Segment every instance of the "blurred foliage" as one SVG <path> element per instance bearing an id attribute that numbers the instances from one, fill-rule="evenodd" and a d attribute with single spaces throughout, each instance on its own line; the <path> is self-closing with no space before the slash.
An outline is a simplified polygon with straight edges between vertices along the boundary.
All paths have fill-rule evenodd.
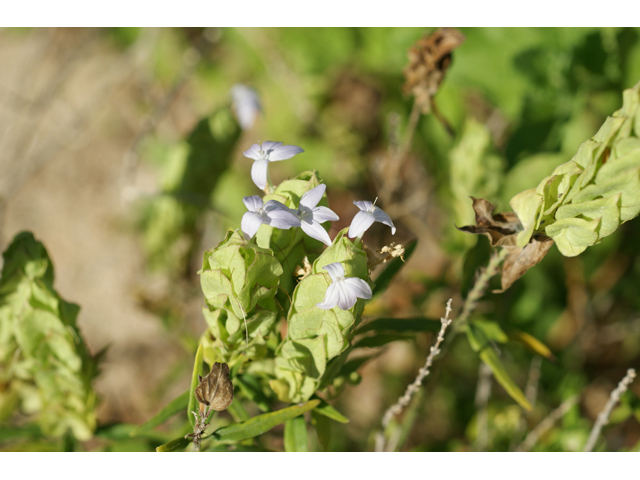
<path id="1" fill-rule="evenodd" d="M 397 400 L 424 361 L 448 297 L 458 309 L 490 252 L 486 242 L 454 229 L 474 218 L 469 196 L 486 198 L 504 212 L 515 194 L 531 189 L 576 155 L 581 144 L 594 136 L 607 117 L 622 107 L 622 92 L 640 81 L 640 28 L 463 28 L 464 42 L 457 50 L 434 101 L 455 132 L 451 136 L 435 115 L 420 116 L 407 160 L 393 175 L 388 174 L 393 152 L 409 129 L 412 100 L 401 93 L 408 49 L 428 30 L 420 28 L 286 29 L 163 29 L 156 32 L 146 82 L 167 95 L 180 82 L 194 51 L 202 52 L 178 105 L 192 114 L 188 127 L 160 128 L 144 142 L 140 157 L 159 178 L 157 195 L 138 201 L 139 230 L 149 267 L 172 280 L 165 299 L 170 304 L 178 293 L 173 280 L 180 275 L 197 287 L 194 264 L 201 265 L 205 305 L 204 364 L 228 360 L 238 397 L 227 414 L 214 416 L 209 431 L 236 431 L 259 417 L 288 409 L 279 400 L 308 400 L 320 384 L 347 424 L 313 410 L 304 430 L 299 414 L 251 441 L 244 437 L 231 446 L 210 441 L 211 450 L 370 450 L 384 409 Z M 477 380 L 480 361 L 491 364 L 496 380 L 486 409 L 489 450 L 514 450 L 534 427 L 567 398 L 581 393 L 581 401 L 537 442 L 534 451 L 580 451 L 605 400 L 629 366 L 637 365 L 640 358 L 637 285 L 640 281 L 640 224 L 634 219 L 596 238 L 603 241 L 574 258 L 565 258 L 556 248 L 504 293 L 484 297 L 468 324 L 478 331 L 449 335 L 418 400 L 398 421 L 398 450 L 473 450 L 478 444 Z M 241 155 L 252 144 L 266 139 L 304 147 L 304 154 L 269 166 L 273 181 L 294 186 L 283 201 L 295 208 L 291 192 L 303 182 L 325 181 L 331 207 L 341 218 L 331 235 L 346 227 L 357 210 L 350 202 L 391 191 L 382 204 L 399 227 L 394 241 L 404 244 L 418 236 L 418 249 L 401 273 L 362 312 L 363 324 L 340 337 L 358 346 L 348 359 L 342 358 L 344 343 L 336 343 L 336 382 L 328 388 L 316 376 L 300 396 L 289 395 L 303 380 L 276 374 L 275 354 L 284 337 L 278 318 L 288 313 L 296 284 L 278 271 L 296 266 L 263 251 L 272 241 L 300 260 L 305 252 L 317 263 L 323 246 L 304 244 L 287 230 L 273 235 L 262 226 L 256 246 L 241 245 L 235 231 L 245 210 L 241 197 L 258 193 L 250 180 L 251 161 Z M 184 448 L 187 441 L 169 442 L 190 432 L 182 396 L 140 430 L 130 425 L 98 426 L 94 437 L 105 450 Z M 638 450 L 638 387 L 631 386 L 596 447 L 605 450 Z M 235 83 L 248 84 L 259 93 L 264 111 L 250 130 L 241 131 L 231 113 L 229 92 Z M 104 32 L 113 49 L 124 54 L 147 37 L 148 29 L 112 29 Z M 26 405 L 7 384 L 2 368 L 1 412 L 35 412 L 35 379 Z M 0 428 L 0 442 L 18 438 L 37 439 L 51 425 L 38 419 L 38 430 Z M 17 335 L 7 333 L 6 312 L 0 322 L 2 365 L 17 351 Z M 525 398 L 535 355 L 542 358 L 535 402 Z M 371 251 L 388 244 L 391 238 L 374 226 L 363 239 Z M 217 272 L 230 282 L 225 300 L 206 280 Z M 259 286 L 246 267 L 254 260 L 273 280 Z M 59 299 L 55 321 L 66 326 L 74 323 Z M 150 110 L 164 99 L 162 95 L 142 97 L 139 105 Z M 275 377 L 286 382 L 279 399 L 270 383 Z M 305 370 L 304 360 L 291 369 L 293 350 L 288 361 L 289 372 Z M 68 427 L 81 440 L 95 429 L 88 420 L 85 436 Z M 197 47 L 204 37 L 212 44 L 206 52 Z M 3 289 L 2 312 L 11 311 Z M 513 398 L 534 408 L 526 413 Z M 399 180 L 400 188 L 386 188 L 391 180 Z M 229 265 L 245 273 L 231 275 Z M 195 354 L 195 337 L 187 349 Z M 300 358 L 309 360 L 309 347 Z"/>
<path id="2" fill-rule="evenodd" d="M 97 375 L 99 358 L 91 356 L 76 326 L 79 307 L 60 298 L 53 286 L 54 276 L 53 265 L 42 243 L 36 241 L 30 232 L 21 232 L 3 254 L 4 264 L 0 281 L 0 401 L 0 421 L 4 422 L 13 417 L 18 424 L 35 421 L 44 437 L 61 438 L 69 434 L 79 440 L 89 440 L 96 427 L 96 395 L 91 385 L 93 378 Z M 5 428 L 0 425 L 0 436 Z"/>

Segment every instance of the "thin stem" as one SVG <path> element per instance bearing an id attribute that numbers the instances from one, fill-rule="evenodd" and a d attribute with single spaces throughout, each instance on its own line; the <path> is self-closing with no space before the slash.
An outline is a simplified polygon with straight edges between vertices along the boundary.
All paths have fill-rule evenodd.
<path id="1" fill-rule="evenodd" d="M 489 366 L 482 362 L 479 368 L 479 375 L 476 393 L 475 405 L 478 410 L 476 424 L 477 425 L 476 448 L 479 451 L 486 451 L 489 442 L 487 405 L 491 394 L 491 385 L 492 373 Z"/>
<path id="2" fill-rule="evenodd" d="M 424 366 L 420 369 L 416 378 L 407 388 L 403 396 L 400 397 L 395 404 L 390 407 L 385 413 L 382 420 L 382 429 L 384 431 L 393 417 L 403 411 L 409 403 L 416 392 L 422 384 L 425 377 L 429 375 L 434 358 L 440 353 L 440 345 L 444 339 L 444 335 L 447 328 L 453 321 L 449 318 L 452 310 L 452 298 L 446 304 L 445 316 L 441 318 L 441 328 L 436 341 L 435 345 L 431 347 L 430 352 L 427 358 Z M 384 433 L 380 432 L 376 441 L 376 451 L 384 451 Z"/>
<path id="3" fill-rule="evenodd" d="M 619 383 L 616 389 L 613 390 L 608 401 L 603 410 L 598 416 L 583 451 L 586 452 L 591 452 L 597 440 L 604 425 L 608 423 L 611 412 L 622 396 L 636 377 L 636 371 L 633 369 L 628 369 L 626 375 Z"/>
<path id="4" fill-rule="evenodd" d="M 529 433 L 523 442 L 516 450 L 519 452 L 526 452 L 531 450 L 542 436 L 578 402 L 579 394 L 566 400 L 539 423 L 534 430 Z"/>
<path id="5" fill-rule="evenodd" d="M 470 315 L 475 309 L 478 302 L 486 292 L 491 278 L 498 273 L 501 264 L 508 254 L 508 252 L 505 248 L 500 251 L 493 253 L 487 266 L 479 270 L 476 280 L 472 288 L 469 292 L 464 302 L 462 312 L 457 318 L 456 329 L 458 330 L 464 326 L 468 320 Z"/>

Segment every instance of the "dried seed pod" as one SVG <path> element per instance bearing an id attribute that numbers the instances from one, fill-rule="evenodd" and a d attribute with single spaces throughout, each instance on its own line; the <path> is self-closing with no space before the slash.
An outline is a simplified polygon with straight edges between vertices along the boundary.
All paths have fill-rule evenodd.
<path id="1" fill-rule="evenodd" d="M 222 411 L 228 408 L 233 401 L 233 386 L 229 376 L 230 372 L 228 364 L 224 363 L 215 362 L 209 374 L 203 378 L 199 377 L 200 383 L 195 390 L 196 399 L 201 404 L 208 406 L 214 410 L 218 411 Z"/>
<path id="2" fill-rule="evenodd" d="M 465 38 L 459 31 L 453 28 L 440 28 L 432 34 L 422 38 L 409 50 L 408 54 L 410 63 L 404 70 L 406 81 L 404 88 L 405 93 L 413 95 L 420 106 L 423 113 L 428 114 L 431 109 L 431 98 L 436 94 L 450 64 L 453 50 L 462 44 Z"/>

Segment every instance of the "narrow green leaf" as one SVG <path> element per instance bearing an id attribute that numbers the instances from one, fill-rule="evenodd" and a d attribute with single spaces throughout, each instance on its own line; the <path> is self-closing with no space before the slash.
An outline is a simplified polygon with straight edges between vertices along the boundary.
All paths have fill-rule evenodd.
<path id="1" fill-rule="evenodd" d="M 320 400 L 312 400 L 301 404 L 295 405 L 273 412 L 260 415 L 244 422 L 232 424 L 218 429 L 209 436 L 219 442 L 233 442 L 255 437 L 264 433 L 279 424 L 296 417 L 316 407 L 320 404 Z"/>
<path id="2" fill-rule="evenodd" d="M 372 291 L 373 297 L 385 291 L 391 281 L 404 265 L 402 259 L 398 257 L 389 262 L 389 264 L 375 280 L 375 285 Z M 417 244 L 417 240 L 413 240 L 405 246 L 404 259 L 405 261 L 409 260 L 414 251 Z"/>
<path id="3" fill-rule="evenodd" d="M 321 414 L 320 415 L 316 409 L 311 411 L 312 422 L 318 437 L 320 444 L 325 452 L 330 450 L 330 442 L 331 438 L 332 428 L 331 422 L 329 418 Z"/>
<path id="4" fill-rule="evenodd" d="M 198 403 L 195 394 L 195 390 L 199 383 L 198 376 L 203 374 L 203 360 L 204 348 L 202 344 L 200 344 L 196 353 L 192 376 L 191 386 L 189 392 L 189 400 L 188 404 L 187 415 L 192 426 L 195 427 L 195 417 L 191 412 L 198 409 Z"/>
<path id="5" fill-rule="evenodd" d="M 190 438 L 180 437 L 158 447 L 156 449 L 157 452 L 172 452 L 178 450 L 184 450 L 192 441 Z"/>
<path id="6" fill-rule="evenodd" d="M 519 343 L 532 352 L 537 354 L 551 361 L 555 361 L 556 357 L 546 345 L 531 335 L 525 332 L 515 329 L 513 329 L 508 331 L 509 340 Z"/>
<path id="7" fill-rule="evenodd" d="M 349 423 L 349 419 L 342 414 L 336 409 L 325 401 L 321 399 L 321 403 L 313 411 L 326 417 L 343 424 Z"/>
<path id="8" fill-rule="evenodd" d="M 246 397 L 255 403 L 261 411 L 266 413 L 272 410 L 270 406 L 268 398 L 265 395 L 262 390 L 258 380 L 255 376 L 246 374 L 235 377 L 235 381 L 238 386 Z"/>
<path id="9" fill-rule="evenodd" d="M 227 410 L 235 421 L 240 422 L 250 419 L 250 416 L 239 399 L 235 399 L 233 403 L 229 406 Z"/>
<path id="10" fill-rule="evenodd" d="M 441 323 L 439 319 L 432 319 L 423 317 L 409 318 L 385 318 L 376 319 L 361 326 L 357 329 L 356 334 L 361 334 L 370 331 L 383 332 L 381 331 L 392 332 L 438 332 L 441 327 Z"/>
<path id="11" fill-rule="evenodd" d="M 351 373 L 355 372 L 363 365 L 368 361 L 380 355 L 380 351 L 371 355 L 359 357 L 355 359 L 347 361 L 342 367 L 337 377 L 342 377 L 340 376 L 348 377 Z"/>
<path id="12" fill-rule="evenodd" d="M 525 409 L 531 411 L 532 407 L 520 389 L 510 377 L 506 370 L 487 339 L 482 330 L 472 323 L 469 323 L 466 329 L 468 338 L 473 350 L 478 353 L 482 361 L 490 367 L 494 376 L 512 398 Z"/>
<path id="13" fill-rule="evenodd" d="M 188 407 L 189 399 L 189 391 L 185 391 L 185 392 L 173 400 L 168 404 L 158 413 L 147 422 L 139 426 L 130 432 L 130 436 L 137 436 L 141 433 L 146 432 L 162 424 L 176 414 Z"/>
<path id="14" fill-rule="evenodd" d="M 284 448 L 286 452 L 309 452 L 308 439 L 308 433 L 306 423 L 304 417 L 298 415 L 298 417 L 285 421 L 284 436 Z"/>
<path id="15" fill-rule="evenodd" d="M 385 345 L 392 342 L 397 341 L 404 340 L 406 341 L 414 339 L 414 336 L 407 335 L 391 334 L 379 334 L 377 335 L 365 337 L 359 340 L 353 347 L 354 349 L 361 348 L 377 348 Z"/>

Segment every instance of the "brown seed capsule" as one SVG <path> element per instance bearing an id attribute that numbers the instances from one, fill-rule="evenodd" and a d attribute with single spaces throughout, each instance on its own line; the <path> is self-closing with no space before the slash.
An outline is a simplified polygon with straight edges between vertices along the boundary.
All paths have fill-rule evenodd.
<path id="1" fill-rule="evenodd" d="M 229 376 L 230 373 L 228 364 L 224 363 L 215 362 L 209 374 L 203 378 L 199 377 L 200 383 L 195 390 L 196 398 L 200 404 L 210 406 L 213 410 L 222 411 L 228 408 L 233 401 L 233 386 Z"/>

